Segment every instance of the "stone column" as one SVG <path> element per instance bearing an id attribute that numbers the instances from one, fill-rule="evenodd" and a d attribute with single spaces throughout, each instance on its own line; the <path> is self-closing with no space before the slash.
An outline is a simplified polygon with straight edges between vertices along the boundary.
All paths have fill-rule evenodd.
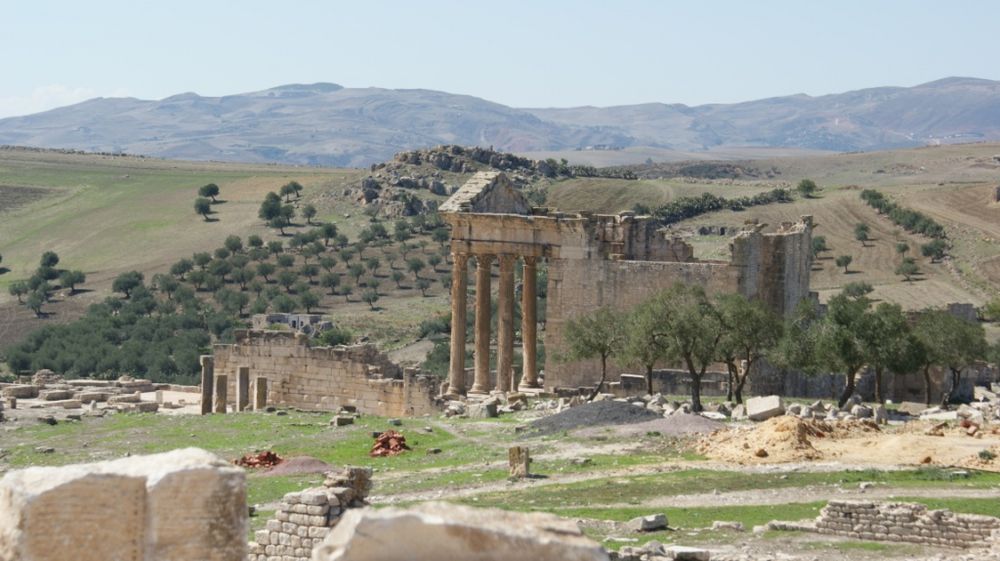
<path id="1" fill-rule="evenodd" d="M 211 355 L 200 355 L 201 373 L 201 414 L 206 415 L 212 413 L 213 401 L 214 367 L 214 357 Z"/>
<path id="2" fill-rule="evenodd" d="M 267 399 L 268 379 L 263 376 L 258 376 L 255 381 L 254 390 L 254 410 L 257 411 L 266 409 Z"/>
<path id="3" fill-rule="evenodd" d="M 219 375 L 215 377 L 215 388 L 214 411 L 216 413 L 226 413 L 227 411 L 228 376 L 224 375 Z"/>
<path id="4" fill-rule="evenodd" d="M 451 303 L 452 309 L 450 351 L 450 362 L 448 395 L 458 396 L 466 394 L 465 366 L 467 306 L 467 290 L 468 278 L 467 269 L 468 255 L 455 253 L 453 257 L 453 269 L 451 289 Z"/>
<path id="5" fill-rule="evenodd" d="M 490 336 L 491 326 L 491 269 L 492 255 L 477 255 L 476 288 L 476 311 L 475 321 L 474 382 L 470 392 L 485 393 L 489 391 Z"/>
<path id="6" fill-rule="evenodd" d="M 236 391 L 237 395 L 236 406 L 236 410 L 241 412 L 249 409 L 250 399 L 249 393 L 250 385 L 250 370 L 249 366 L 239 366 L 237 369 L 237 376 Z"/>
<path id="7" fill-rule="evenodd" d="M 537 319 L 536 314 L 537 296 L 537 272 L 536 267 L 537 257 L 524 257 L 522 299 L 522 338 L 523 372 L 520 386 L 526 388 L 538 388 L 537 369 L 536 359 L 537 355 Z"/>
<path id="8" fill-rule="evenodd" d="M 516 257 L 513 255 L 505 254 L 500 256 L 500 274 L 498 296 L 498 329 L 497 340 L 498 344 L 497 363 L 497 381 L 496 390 L 506 392 L 513 390 L 513 347 L 514 333 L 513 318 L 514 296 L 514 265 Z"/>

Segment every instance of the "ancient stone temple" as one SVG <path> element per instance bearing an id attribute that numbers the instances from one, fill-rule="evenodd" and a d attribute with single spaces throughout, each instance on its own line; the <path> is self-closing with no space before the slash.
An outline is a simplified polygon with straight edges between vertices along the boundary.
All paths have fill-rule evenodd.
<path id="1" fill-rule="evenodd" d="M 812 218 L 805 215 L 798 222 L 781 224 L 776 232 L 765 233 L 761 225 L 748 225 L 731 240 L 731 261 L 711 261 L 694 259 L 692 246 L 658 225 L 653 219 L 626 212 L 615 215 L 564 213 L 532 207 L 502 172 L 479 172 L 438 209 L 451 226 L 453 260 L 451 354 L 449 389 L 451 395 L 537 387 L 537 265 L 543 260 L 548 267 L 545 383 L 546 389 L 594 385 L 600 377 L 598 361 L 561 362 L 555 359 L 563 348 L 563 323 L 568 319 L 604 306 L 625 310 L 678 282 L 702 285 L 710 293 L 737 292 L 764 302 L 781 315 L 790 313 L 801 299 L 809 297 Z M 473 379 L 467 381 L 465 360 L 468 271 L 470 260 L 476 263 L 476 305 Z M 520 381 L 514 373 L 514 348 L 515 264 L 520 260 L 522 267 L 521 311 L 522 357 Z M 491 323 L 491 265 L 499 263 L 496 374 L 490 373 Z"/>

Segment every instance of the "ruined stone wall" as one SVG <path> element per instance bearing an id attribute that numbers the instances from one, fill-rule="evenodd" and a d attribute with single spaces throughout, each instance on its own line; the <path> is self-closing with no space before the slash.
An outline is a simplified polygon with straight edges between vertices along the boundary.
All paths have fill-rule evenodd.
<path id="1" fill-rule="evenodd" d="M 596 360 L 580 361 L 560 361 L 558 355 L 564 348 L 563 326 L 566 320 L 606 306 L 625 311 L 679 282 L 702 286 L 710 293 L 737 292 L 739 284 L 739 270 L 723 263 L 696 262 L 676 263 L 667 262 L 554 259 L 549 262 L 549 275 L 545 343 L 547 354 L 545 369 L 545 388 L 591 386 L 600 379 L 600 362 Z M 617 378 L 625 369 L 611 362 L 608 372 L 609 380 Z"/>
<path id="2" fill-rule="evenodd" d="M 983 545 L 991 540 L 992 532 L 1000 530 L 1000 519 L 987 516 L 954 513 L 947 510 L 929 510 L 925 505 L 905 503 L 884 503 L 853 501 L 831 501 L 822 510 L 815 524 L 818 533 L 837 535 L 856 539 L 907 542 L 949 547 L 964 548 Z"/>
<path id="3" fill-rule="evenodd" d="M 284 561 L 309 561 L 316 546 L 320 545 L 330 531 L 340 520 L 346 509 L 367 506 L 365 500 L 371 488 L 371 468 L 346 468 L 341 471 L 328 473 L 323 486 L 290 493 L 284 495 L 273 518 L 267 521 L 264 529 L 255 532 L 255 540 L 249 543 L 249 555 L 246 561 L 266 561 L 277 559 Z"/>
<path id="4" fill-rule="evenodd" d="M 0 561 L 109 561 L 166 561 L 184 559 L 212 561 L 244 561 L 246 557 L 247 512 L 244 471 L 200 449 L 183 449 L 166 453 L 105 462 L 57 467 L 38 467 L 7 473 L 0 481 Z"/>
<path id="5" fill-rule="evenodd" d="M 215 376 L 227 375 L 229 403 L 235 403 L 238 366 L 249 366 L 251 381 L 260 376 L 268 378 L 267 404 L 279 406 L 291 406 L 309 410 L 338 410 L 345 405 L 354 405 L 360 412 L 383 416 L 417 416 L 436 412 L 437 380 L 410 369 L 402 370 L 370 344 L 345 347 L 309 347 L 307 339 L 283 332 L 237 331 L 235 344 L 214 346 Z"/>

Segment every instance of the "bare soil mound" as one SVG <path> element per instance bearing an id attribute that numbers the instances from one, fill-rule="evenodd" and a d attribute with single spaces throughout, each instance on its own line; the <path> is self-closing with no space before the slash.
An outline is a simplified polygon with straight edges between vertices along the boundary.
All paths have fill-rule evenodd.
<path id="1" fill-rule="evenodd" d="M 825 455 L 821 446 L 813 445 L 822 440 L 846 439 L 870 433 L 880 433 L 877 425 L 869 421 L 851 422 L 830 422 L 814 419 L 806 420 L 791 416 L 780 416 L 750 427 L 739 427 L 716 432 L 701 439 L 697 450 L 710 458 L 742 464 L 755 463 L 775 463 L 822 459 Z"/>
<path id="2" fill-rule="evenodd" d="M 539 434 L 553 434 L 585 427 L 632 424 L 663 418 L 658 414 L 643 407 L 620 401 L 606 400 L 583 404 L 538 420 L 531 423 L 531 427 L 537 430 Z"/>
<path id="3" fill-rule="evenodd" d="M 263 472 L 262 475 L 269 476 L 278 476 L 320 473 L 324 473 L 332 469 L 331 465 L 318 459 L 308 456 L 295 457 L 290 458 Z"/>
<path id="4" fill-rule="evenodd" d="M 615 435 L 621 437 L 632 437 L 655 433 L 664 436 L 684 436 L 711 433 L 725 427 L 723 423 L 695 414 L 676 413 L 668 417 L 654 419 L 647 421 L 610 427 L 591 427 L 582 429 L 573 434 L 583 436 L 594 436 L 605 434 L 610 430 Z"/>

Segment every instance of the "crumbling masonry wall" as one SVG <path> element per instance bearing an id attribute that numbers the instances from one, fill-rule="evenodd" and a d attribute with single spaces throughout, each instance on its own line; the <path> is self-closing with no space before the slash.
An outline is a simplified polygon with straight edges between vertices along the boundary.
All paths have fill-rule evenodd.
<path id="1" fill-rule="evenodd" d="M 947 510 L 930 510 L 924 505 L 908 503 L 885 503 L 854 501 L 831 501 L 822 510 L 815 524 L 816 532 L 864 540 L 895 541 L 959 548 L 979 546 L 989 543 L 994 532 L 1000 530 L 1000 519 L 994 517 L 966 514 L 957 514 Z"/>
<path id="2" fill-rule="evenodd" d="M 235 344 L 214 346 L 214 368 L 216 376 L 226 376 L 230 400 L 236 395 L 237 367 L 249 366 L 251 379 L 266 377 L 268 381 L 267 401 L 268 405 L 296 407 L 309 410 L 338 410 L 345 405 L 355 406 L 362 413 L 384 416 L 416 416 L 435 413 L 438 409 L 435 403 L 438 382 L 433 377 L 422 375 L 412 369 L 401 369 L 371 344 L 331 347 L 310 347 L 307 339 L 291 333 L 247 330 L 237 331 Z"/>
<path id="3" fill-rule="evenodd" d="M 310 561 L 314 547 L 320 545 L 329 532 L 340 520 L 346 509 L 367 506 L 365 500 L 371 488 L 371 468 L 346 468 L 338 472 L 328 473 L 322 487 L 306 489 L 284 495 L 273 518 L 267 521 L 265 528 L 255 533 L 255 541 L 250 542 L 248 561 L 268 561 L 274 559 L 285 561 Z"/>

